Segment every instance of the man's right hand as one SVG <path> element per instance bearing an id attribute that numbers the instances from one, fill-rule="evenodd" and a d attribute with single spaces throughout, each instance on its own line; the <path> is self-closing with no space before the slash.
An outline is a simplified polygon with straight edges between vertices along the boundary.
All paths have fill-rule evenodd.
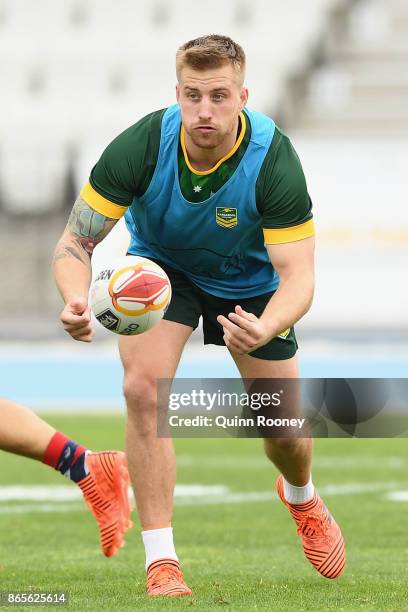
<path id="1" fill-rule="evenodd" d="M 67 303 L 64 308 L 60 316 L 60 319 L 66 332 L 70 334 L 73 339 L 85 342 L 91 342 L 93 338 L 94 334 L 91 323 L 91 312 L 87 300 L 83 298 L 77 298 Z"/>

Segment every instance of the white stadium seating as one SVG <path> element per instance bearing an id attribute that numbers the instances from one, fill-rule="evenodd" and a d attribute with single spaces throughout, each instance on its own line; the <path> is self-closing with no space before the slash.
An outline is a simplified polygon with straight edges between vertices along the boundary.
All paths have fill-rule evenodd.
<path id="1" fill-rule="evenodd" d="M 120 131 L 151 110 L 173 103 L 175 83 L 174 56 L 176 48 L 188 39 L 207 33 L 226 33 L 241 42 L 247 52 L 250 105 L 261 110 L 273 110 L 278 103 L 286 76 L 290 71 L 301 66 L 324 23 L 325 17 L 335 0 L 308 0 L 307 14 L 298 11 L 302 4 L 299 0 L 254 0 L 250 4 L 237 0 L 208 0 L 203 4 L 186 0 L 164 1 L 103 0 L 0 0 L 0 83 L 1 93 L 0 134 L 0 184 L 5 208 L 15 210 L 17 199 L 22 207 L 37 209 L 38 197 L 29 188 L 21 201 L 21 189 L 14 181 L 15 170 L 22 158 L 18 151 L 25 150 L 24 179 L 31 185 L 39 182 L 29 174 L 37 171 L 37 159 L 39 155 L 55 159 L 55 151 L 61 163 L 71 157 L 68 152 L 76 151 L 76 164 L 89 157 L 80 151 L 101 151 L 104 145 Z M 54 198 L 45 198 L 45 193 L 52 193 L 56 172 L 51 171 L 41 178 L 50 185 L 42 188 L 42 207 L 55 206 Z M 74 175 L 83 176 L 84 170 L 77 168 Z M 15 165 L 10 160 L 16 155 Z M 9 149 L 10 138 L 14 144 Z"/>

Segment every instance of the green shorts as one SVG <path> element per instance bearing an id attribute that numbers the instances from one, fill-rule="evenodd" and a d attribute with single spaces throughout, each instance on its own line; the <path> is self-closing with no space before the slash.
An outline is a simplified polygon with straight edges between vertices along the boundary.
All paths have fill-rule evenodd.
<path id="1" fill-rule="evenodd" d="M 237 303 L 245 310 L 254 314 L 258 317 L 262 314 L 267 304 L 274 292 L 269 293 L 249 298 L 237 299 L 225 299 L 206 293 L 196 285 L 184 274 L 172 268 L 158 260 L 154 260 L 164 269 L 170 280 L 172 287 L 172 296 L 170 304 L 163 318 L 167 320 L 177 322 L 191 327 L 195 329 L 198 325 L 201 315 L 203 319 L 204 344 L 226 345 L 223 338 L 223 329 L 216 319 L 219 314 L 228 317 L 229 312 L 234 312 Z M 250 353 L 254 357 L 267 360 L 284 360 L 295 356 L 298 346 L 293 326 L 263 346 Z"/>

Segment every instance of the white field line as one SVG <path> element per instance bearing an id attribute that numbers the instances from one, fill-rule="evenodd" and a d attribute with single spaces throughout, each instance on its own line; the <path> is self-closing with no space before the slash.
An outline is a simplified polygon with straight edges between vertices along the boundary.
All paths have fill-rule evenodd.
<path id="1" fill-rule="evenodd" d="M 76 501 L 82 498 L 82 493 L 79 488 L 73 485 L 69 486 L 41 485 L 11 485 L 9 486 L 0 486 L 0 502 L 5 501 L 46 501 L 59 502 Z M 187 497 L 192 498 L 206 496 L 222 496 L 229 493 L 229 488 L 223 485 L 206 485 L 195 484 L 191 485 L 176 485 L 175 497 Z M 128 493 L 131 494 L 131 489 Z"/>
<path id="2" fill-rule="evenodd" d="M 86 508 L 81 499 L 82 495 L 79 489 L 72 487 L 48 485 L 8 486 L 0 487 L 0 514 L 17 514 L 37 512 L 41 513 L 81 511 Z M 224 485 L 177 485 L 175 493 L 175 505 L 184 506 L 217 505 L 239 503 L 264 502 L 278 499 L 276 493 L 272 491 L 234 492 Z M 389 482 L 357 483 L 350 483 L 338 485 L 327 485 L 319 488 L 319 493 L 323 496 L 339 496 L 358 495 L 391 491 L 387 498 L 393 501 L 398 500 L 391 495 L 399 493 L 395 491 L 406 484 L 397 483 Z M 401 492 L 407 497 L 398 501 L 408 501 L 408 492 Z M 37 503 L 1 503 L 3 502 L 41 502 Z"/>
<path id="3" fill-rule="evenodd" d="M 277 494 L 273 491 L 260 491 L 258 492 L 229 492 L 221 497 L 204 495 L 200 497 L 193 498 L 186 496 L 175 500 L 177 506 L 208 505 L 239 503 L 278 500 Z M 322 487 L 318 487 L 319 494 L 323 497 L 357 495 L 362 495 L 368 493 L 377 493 L 392 490 L 397 487 L 401 487 L 401 483 L 389 482 L 360 483 L 351 483 L 339 485 L 327 485 Z"/>
<path id="4" fill-rule="evenodd" d="M 72 486 L 38 485 L 12 485 L 8 486 L 0 486 L 0 502 L 5 501 L 48 501 L 57 502 L 76 501 L 82 497 L 82 493 L 79 488 Z"/>
<path id="5" fill-rule="evenodd" d="M 404 490 L 400 491 L 393 491 L 387 494 L 386 497 L 389 501 L 400 502 L 408 502 L 408 490 Z"/>
<path id="6" fill-rule="evenodd" d="M 80 504 L 76 503 L 64 504 L 26 504 L 22 505 L 10 504 L 4 505 L 0 503 L 0 515 L 30 514 L 33 513 L 61 513 L 82 512 L 86 508 L 84 504 Z"/>

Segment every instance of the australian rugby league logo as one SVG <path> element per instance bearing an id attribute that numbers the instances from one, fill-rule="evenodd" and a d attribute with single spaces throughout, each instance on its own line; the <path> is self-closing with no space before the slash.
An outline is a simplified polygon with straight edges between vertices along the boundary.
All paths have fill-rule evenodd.
<path id="1" fill-rule="evenodd" d="M 133 266 L 125 267 L 117 271 L 112 277 L 109 283 L 108 291 L 115 309 L 119 312 L 126 315 L 136 316 L 143 315 L 150 311 L 161 310 L 166 308 L 170 300 L 171 294 L 168 279 L 154 269 L 149 269 L 147 264 L 144 263 Z M 133 303 L 134 308 L 131 308 Z"/>
<path id="2" fill-rule="evenodd" d="M 238 213 L 237 208 L 223 207 L 216 207 L 216 223 L 220 226 L 228 229 L 237 226 L 238 222 Z"/>

